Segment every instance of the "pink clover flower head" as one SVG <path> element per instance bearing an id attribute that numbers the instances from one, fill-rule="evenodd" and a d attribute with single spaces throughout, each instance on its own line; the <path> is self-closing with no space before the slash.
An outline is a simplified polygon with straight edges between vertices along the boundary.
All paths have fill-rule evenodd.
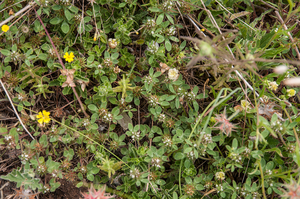
<path id="1" fill-rule="evenodd" d="M 88 194 L 86 193 L 81 194 L 83 195 L 84 199 L 107 199 L 114 198 L 114 196 L 107 196 L 107 194 L 105 192 L 105 186 L 101 189 L 98 191 L 96 191 L 94 187 L 93 188 L 93 184 L 89 190 L 89 193 Z"/>

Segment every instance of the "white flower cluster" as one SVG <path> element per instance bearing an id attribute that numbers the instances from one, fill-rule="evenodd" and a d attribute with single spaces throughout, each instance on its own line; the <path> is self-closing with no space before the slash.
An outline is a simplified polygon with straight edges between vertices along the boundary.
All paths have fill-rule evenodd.
<path id="1" fill-rule="evenodd" d="M 187 100 L 188 99 L 190 101 L 191 101 L 195 100 L 196 96 L 196 94 L 195 94 L 191 91 L 192 92 L 186 93 Z"/>
<path id="2" fill-rule="evenodd" d="M 110 113 L 106 113 L 103 117 L 102 119 L 106 122 L 111 122 L 113 119 L 113 115 Z"/>
<path id="3" fill-rule="evenodd" d="M 22 95 L 18 94 L 18 100 L 22 101 L 24 98 Z"/>
<path id="4" fill-rule="evenodd" d="M 216 184 L 217 193 L 219 193 L 221 191 L 222 193 L 223 189 L 223 186 L 221 185 Z"/>
<path id="5" fill-rule="evenodd" d="M 245 157 L 249 157 L 251 152 L 251 150 L 250 149 L 246 147 L 243 153 L 244 158 Z"/>
<path id="6" fill-rule="evenodd" d="M 98 67 L 98 69 L 102 69 L 104 67 L 100 64 L 96 67 Z"/>
<path id="7" fill-rule="evenodd" d="M 13 50 L 11 54 L 11 58 L 14 62 L 18 61 L 18 60 L 20 56 L 20 54 L 18 52 L 14 51 Z"/>
<path id="8" fill-rule="evenodd" d="M 281 122 L 277 120 L 278 121 L 276 121 L 272 123 L 271 124 L 271 129 L 272 127 L 274 131 L 279 133 L 279 132 L 283 130 L 283 128 Z"/>
<path id="9" fill-rule="evenodd" d="M 21 157 L 20 157 L 22 164 L 25 164 L 27 160 L 28 162 L 29 159 L 29 155 L 25 153 L 21 154 Z"/>
<path id="10" fill-rule="evenodd" d="M 163 138 L 163 143 L 166 145 L 164 146 L 171 147 L 172 145 L 172 141 L 170 137 L 168 136 L 167 136 Z"/>
<path id="11" fill-rule="evenodd" d="M 140 171 L 136 168 L 132 169 L 134 170 L 130 170 L 130 177 L 134 179 L 139 177 L 140 175 Z"/>
<path id="12" fill-rule="evenodd" d="M 40 173 L 42 173 L 46 172 L 46 166 L 44 165 L 40 165 L 37 167 L 37 171 Z"/>
<path id="13" fill-rule="evenodd" d="M 147 48 L 147 52 L 148 51 L 152 54 L 153 54 L 157 53 L 159 48 L 159 44 L 156 42 L 153 41 L 149 43 Z"/>
<path id="14" fill-rule="evenodd" d="M 148 19 L 145 24 L 146 27 L 150 29 L 156 26 L 156 23 L 154 19 Z"/>
<path id="15" fill-rule="evenodd" d="M 199 154 L 203 156 L 207 155 L 206 154 L 206 147 L 203 148 L 202 147 L 199 151 Z"/>
<path id="16" fill-rule="evenodd" d="M 159 122 L 164 122 L 166 118 L 166 115 L 161 113 L 158 117 Z"/>
<path id="17" fill-rule="evenodd" d="M 195 160 L 196 156 L 195 158 L 195 154 L 194 151 L 191 151 L 187 153 L 187 157 L 192 160 Z"/>
<path id="18" fill-rule="evenodd" d="M 145 76 L 144 81 L 144 83 L 151 84 L 153 81 L 152 77 L 150 76 Z"/>
<path id="19" fill-rule="evenodd" d="M 131 137 L 133 141 L 135 141 L 139 140 L 140 136 L 140 131 L 135 132 L 134 130 L 132 133 L 131 131 Z"/>
<path id="20" fill-rule="evenodd" d="M 273 91 L 276 91 L 278 88 L 278 84 L 274 81 L 272 82 L 267 80 L 267 84 L 269 89 Z"/>
<path id="21" fill-rule="evenodd" d="M 104 60 L 104 63 L 106 67 L 108 67 L 112 65 L 113 64 L 110 58 L 108 58 Z"/>
<path id="22" fill-rule="evenodd" d="M 74 15 L 74 20 L 77 21 L 81 21 L 82 17 L 82 15 L 81 14 L 78 14 Z"/>
<path id="23" fill-rule="evenodd" d="M 204 134 L 202 138 L 202 143 L 205 145 L 207 145 L 213 142 L 212 139 L 212 138 L 211 134 Z"/>
<path id="24" fill-rule="evenodd" d="M 178 79 L 179 75 L 179 71 L 175 68 L 171 69 L 169 69 L 168 74 L 169 79 L 173 81 L 176 81 Z"/>
<path id="25" fill-rule="evenodd" d="M 166 1 L 162 4 L 162 8 L 165 10 L 170 10 L 174 4 L 171 0 L 167 0 L 169 1 Z"/>
<path id="26" fill-rule="evenodd" d="M 272 171 L 268 169 L 267 171 L 266 169 L 266 174 L 268 175 L 272 175 Z"/>
<path id="27" fill-rule="evenodd" d="M 70 0 L 61 0 L 61 4 L 65 5 L 69 5 L 70 4 Z"/>
<path id="28" fill-rule="evenodd" d="M 224 180 L 225 178 L 225 174 L 222 170 L 221 172 L 217 172 L 215 175 L 216 179 L 219 180 Z"/>
<path id="29" fill-rule="evenodd" d="M 176 28 L 173 26 L 171 26 L 171 27 L 167 29 L 166 34 L 167 36 L 171 36 L 175 35 L 176 32 Z"/>
<path id="30" fill-rule="evenodd" d="M 86 126 L 90 124 L 89 120 L 87 119 L 86 118 L 83 122 L 83 125 Z"/>
<path id="31" fill-rule="evenodd" d="M 7 135 L 4 137 L 6 141 L 11 141 L 12 140 L 12 136 L 11 135 Z"/>
<path id="32" fill-rule="evenodd" d="M 80 169 L 80 170 L 82 173 L 86 173 L 87 172 L 87 168 L 84 166 L 83 165 Z"/>
<path id="33" fill-rule="evenodd" d="M 151 95 L 149 98 L 149 103 L 151 106 L 155 106 L 159 104 L 159 102 L 157 96 L 155 96 Z"/>
<path id="34" fill-rule="evenodd" d="M 296 148 L 295 145 L 289 144 L 287 147 L 288 152 L 290 153 L 294 153 Z"/>
<path id="35" fill-rule="evenodd" d="M 58 173 L 57 169 L 56 171 L 55 169 L 52 173 L 52 177 L 54 178 L 57 177 Z"/>
<path id="36" fill-rule="evenodd" d="M 160 168 L 161 166 L 161 159 L 157 157 L 153 158 L 152 158 L 151 162 L 152 166 Z"/>
<path id="37" fill-rule="evenodd" d="M 252 193 L 253 199 L 255 199 L 260 198 L 260 194 L 258 192 L 254 192 Z"/>
<path id="38" fill-rule="evenodd" d="M 44 185 L 43 189 L 44 189 L 43 193 L 46 193 L 50 191 L 50 188 Z"/>
<path id="39" fill-rule="evenodd" d="M 236 153 L 230 153 L 229 155 L 232 160 L 237 163 L 241 164 L 242 163 L 242 159 L 241 155 L 240 155 Z"/>

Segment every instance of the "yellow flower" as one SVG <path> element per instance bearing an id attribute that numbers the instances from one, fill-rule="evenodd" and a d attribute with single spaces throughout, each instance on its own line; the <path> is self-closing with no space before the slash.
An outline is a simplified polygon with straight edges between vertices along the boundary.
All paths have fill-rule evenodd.
<path id="1" fill-rule="evenodd" d="M 5 32 L 7 32 L 9 30 L 9 26 L 7 25 L 3 25 L 2 27 L 2 31 Z"/>
<path id="2" fill-rule="evenodd" d="M 287 89 L 287 93 L 288 97 L 292 97 L 295 96 L 296 92 L 294 89 Z"/>
<path id="3" fill-rule="evenodd" d="M 65 60 L 69 62 L 72 62 L 74 60 L 74 56 L 73 52 L 70 53 L 70 55 L 67 51 L 64 56 Z"/>
<path id="4" fill-rule="evenodd" d="M 50 112 L 48 112 L 44 110 L 41 112 L 40 111 L 36 117 L 36 118 L 40 119 L 38 121 L 40 124 L 45 123 L 49 123 L 50 121 L 50 116 L 49 118 Z"/>

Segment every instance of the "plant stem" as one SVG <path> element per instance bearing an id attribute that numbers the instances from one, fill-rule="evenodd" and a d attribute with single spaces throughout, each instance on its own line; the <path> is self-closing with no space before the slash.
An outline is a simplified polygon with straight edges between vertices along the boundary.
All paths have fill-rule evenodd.
<path id="1" fill-rule="evenodd" d="M 261 160 L 260 158 L 259 166 L 261 174 L 262 189 L 262 191 L 264 199 L 267 199 L 265 192 L 264 183 L 264 177 L 262 168 L 261 164 Z"/>
<path id="2" fill-rule="evenodd" d="M 35 13 L 43 27 L 53 47 L 54 51 L 55 51 L 61 65 L 62 65 L 63 69 L 66 69 L 58 52 L 48 32 L 40 17 L 37 12 L 35 8 L 34 9 Z M 89 116 L 86 112 L 84 108 L 83 104 L 80 99 L 80 98 L 77 93 L 75 88 L 73 86 L 72 89 L 77 99 L 84 114 L 88 119 L 89 117 Z"/>

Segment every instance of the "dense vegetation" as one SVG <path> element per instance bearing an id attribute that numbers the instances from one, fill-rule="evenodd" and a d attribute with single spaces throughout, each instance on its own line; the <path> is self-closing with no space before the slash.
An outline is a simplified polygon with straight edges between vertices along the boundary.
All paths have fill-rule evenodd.
<path id="1" fill-rule="evenodd" d="M 300 156 L 299 149 L 299 89 L 293 79 L 299 72 L 299 18 L 300 4 L 293 0 L 187 0 L 183 1 L 127 0 L 99 0 L 77 1 L 63 0 L 49 1 L 5 0 L 0 3 L 0 46 L 1 110 L 0 143 L 1 161 L 9 158 L 11 153 L 17 154 L 21 163 L 3 173 L 1 178 L 16 183 L 17 190 L 13 196 L 20 198 L 27 194 L 30 198 L 57 190 L 63 178 L 79 187 L 95 187 L 81 197 L 109 198 L 109 194 L 116 198 L 215 198 L 273 198 L 300 198 L 299 177 Z"/>

